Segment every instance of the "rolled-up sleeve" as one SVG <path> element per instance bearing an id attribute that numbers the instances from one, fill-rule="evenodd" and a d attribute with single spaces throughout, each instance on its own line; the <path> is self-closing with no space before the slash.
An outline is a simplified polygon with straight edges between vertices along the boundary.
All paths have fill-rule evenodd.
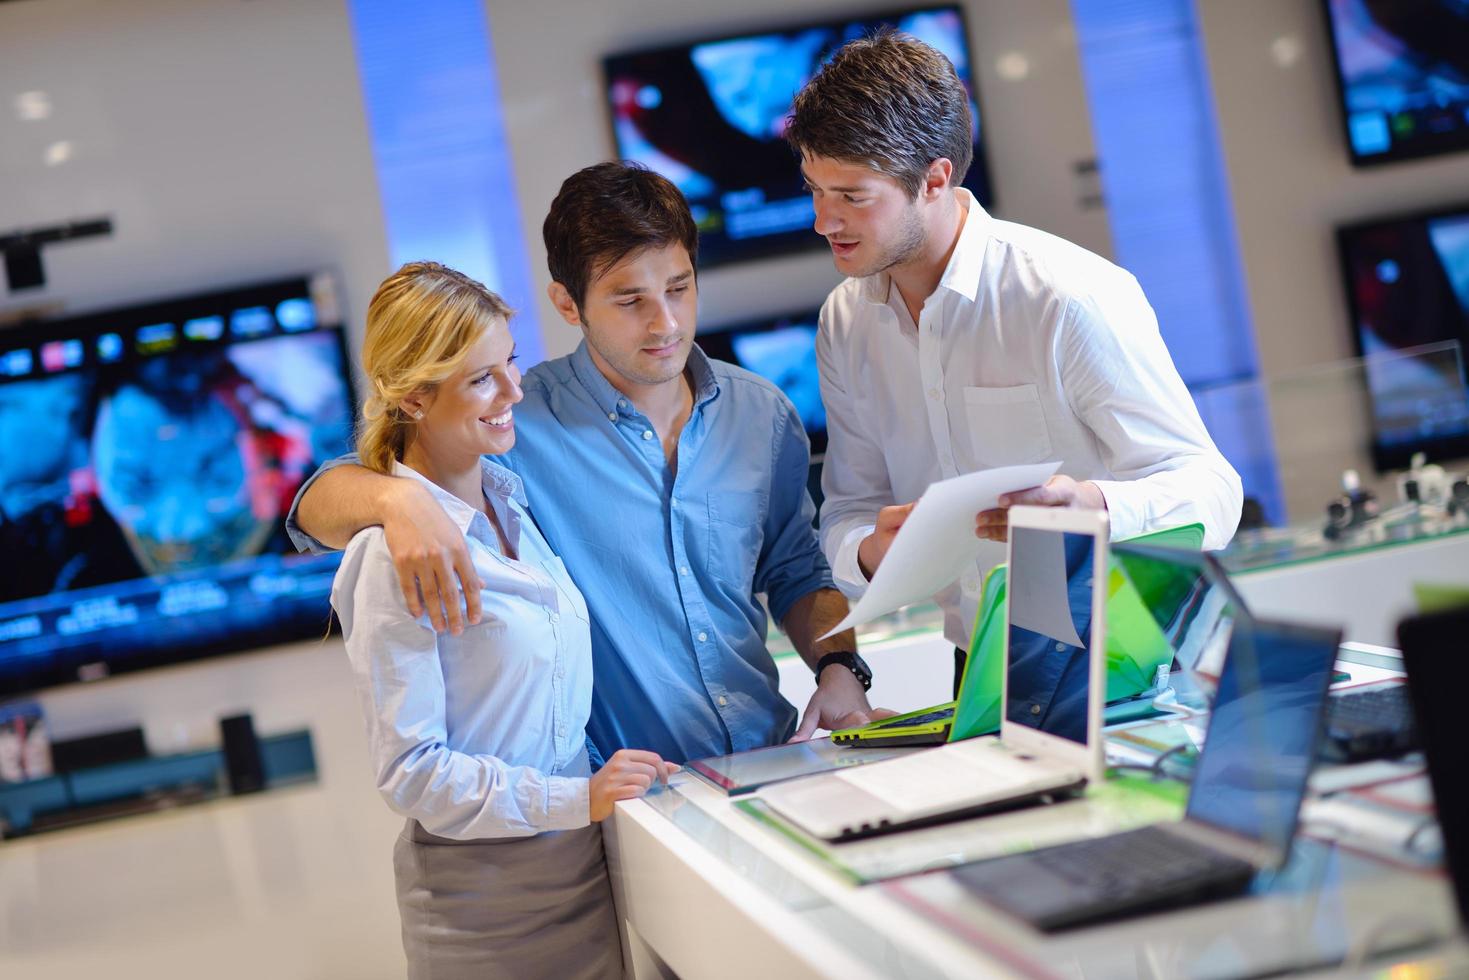
<path id="1" fill-rule="evenodd" d="M 343 623 L 345 641 L 369 735 L 370 749 L 378 790 L 394 811 L 418 821 L 429 833 L 453 839 L 527 836 L 544 831 L 577 828 L 589 824 L 589 782 L 587 778 L 549 775 L 532 767 L 510 765 L 492 755 L 458 752 L 448 746 L 445 688 L 436 635 L 425 617 L 415 618 L 407 610 L 379 527 L 361 531 L 348 546 L 333 589 L 333 603 Z"/>
<path id="2" fill-rule="evenodd" d="M 821 392 L 827 420 L 828 445 L 822 472 L 821 545 L 838 588 L 850 598 L 858 598 L 867 589 L 868 579 L 862 572 L 857 554 L 862 541 L 874 531 L 879 510 L 896 502 L 888 475 L 885 457 L 866 426 L 859 424 L 859 414 L 832 344 L 828 307 L 823 307 L 816 345 Z"/>
<path id="3" fill-rule="evenodd" d="M 771 613 L 778 622 L 783 622 L 792 605 L 804 596 L 833 585 L 829 567 L 822 554 L 813 524 L 817 512 L 806 487 L 810 461 L 809 442 L 795 409 L 782 394 L 783 410 L 774 432 L 770 502 L 765 521 L 762 547 L 755 574 L 754 591 L 767 593 Z"/>
<path id="4" fill-rule="evenodd" d="M 1134 278 L 1106 292 L 1072 299 L 1065 313 L 1056 355 L 1068 402 L 1098 440 L 1103 461 L 1115 479 L 1094 481 L 1106 500 L 1114 540 L 1196 521 L 1205 526 L 1205 549 L 1218 549 L 1228 544 L 1238 525 L 1243 499 L 1241 479 L 1214 444 L 1163 343 L 1154 313 Z"/>
<path id="5" fill-rule="evenodd" d="M 320 555 L 332 553 L 338 550 L 327 545 L 305 532 L 300 526 L 297 519 L 298 508 L 306 493 L 322 475 L 331 469 L 343 465 L 360 465 L 359 456 L 354 452 L 337 457 L 322 464 L 299 488 L 293 500 L 285 522 L 286 531 L 293 544 L 300 552 Z"/>

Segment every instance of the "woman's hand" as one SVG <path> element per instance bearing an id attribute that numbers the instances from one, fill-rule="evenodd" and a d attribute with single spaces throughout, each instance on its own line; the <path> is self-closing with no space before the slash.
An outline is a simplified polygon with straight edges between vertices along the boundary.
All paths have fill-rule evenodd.
<path id="1" fill-rule="evenodd" d="M 666 762 L 657 754 L 650 751 L 624 749 L 616 752 L 598 772 L 591 777 L 589 790 L 590 818 L 593 822 L 599 822 L 611 816 L 617 801 L 634 799 L 642 796 L 650 789 L 654 778 L 666 784 L 669 776 L 681 769 L 677 765 Z"/>

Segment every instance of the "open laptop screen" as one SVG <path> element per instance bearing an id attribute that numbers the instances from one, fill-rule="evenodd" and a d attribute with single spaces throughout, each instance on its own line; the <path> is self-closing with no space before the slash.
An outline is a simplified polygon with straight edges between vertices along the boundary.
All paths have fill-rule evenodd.
<path id="1" fill-rule="evenodd" d="M 1188 804 L 1187 817 L 1267 845 L 1283 858 L 1295 829 L 1299 809 L 1318 744 L 1327 689 L 1341 634 L 1336 631 L 1255 621 L 1236 623 L 1220 680 Z"/>
<path id="2" fill-rule="evenodd" d="M 1088 534 L 1068 531 L 1013 526 L 1008 586 L 1008 652 L 1005 718 L 1009 722 L 1037 729 L 1083 745 L 1087 742 L 1091 628 L 1093 606 L 1094 538 Z"/>
<path id="3" fill-rule="evenodd" d="M 1409 617 L 1400 624 L 1397 632 L 1404 660 L 1414 715 L 1423 743 L 1434 801 L 1442 832 L 1446 867 L 1455 889 L 1461 924 L 1469 932 L 1469 789 L 1463 777 L 1469 770 L 1469 742 L 1464 737 L 1461 716 L 1464 692 L 1469 689 L 1469 660 L 1464 655 L 1465 642 L 1469 635 L 1469 607 Z"/>
<path id="4" fill-rule="evenodd" d="M 1118 543 L 1113 549 L 1114 564 L 1122 569 L 1174 653 L 1174 659 L 1179 667 L 1215 675 L 1221 670 L 1235 622 L 1248 614 L 1246 607 L 1214 558 L 1199 552 Z M 1120 639 L 1114 631 L 1113 641 Z"/>

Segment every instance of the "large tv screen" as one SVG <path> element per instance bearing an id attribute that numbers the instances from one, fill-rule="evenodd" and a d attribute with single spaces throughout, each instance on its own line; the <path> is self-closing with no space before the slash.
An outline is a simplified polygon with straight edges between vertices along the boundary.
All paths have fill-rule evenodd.
<path id="1" fill-rule="evenodd" d="M 1469 0 L 1323 0 L 1336 66 L 1342 114 L 1351 157 L 1355 164 L 1364 165 L 1469 148 Z"/>
<path id="2" fill-rule="evenodd" d="M 319 462 L 343 452 L 349 440 L 355 407 L 336 292 L 331 277 L 320 274 L 26 326 L 0 333 L 0 647 L 0 693 L 9 693 L 326 633 L 329 589 L 338 559 L 297 556 L 284 535 L 283 521 L 296 490 Z"/>
<path id="3" fill-rule="evenodd" d="M 970 91 L 975 147 L 974 160 L 964 183 L 985 207 L 993 203 L 963 17 L 957 5 L 869 17 L 832 20 L 807 26 L 754 33 L 607 57 L 603 63 L 618 156 L 641 163 L 673 180 L 688 200 L 700 230 L 701 265 L 705 266 L 825 245 L 812 229 L 814 211 L 796 159 L 782 135 L 794 96 L 841 45 L 890 24 L 934 46 L 948 57 Z"/>
<path id="4" fill-rule="evenodd" d="M 1453 458 L 1469 455 L 1469 389 L 1466 385 L 1464 354 L 1469 351 L 1469 206 L 1372 221 L 1341 228 L 1337 234 L 1345 277 L 1357 351 L 1368 358 L 1365 375 L 1373 416 L 1373 454 L 1379 470 L 1404 466 L 1415 452 L 1424 452 L 1431 458 Z"/>
<path id="5" fill-rule="evenodd" d="M 821 397 L 815 342 L 818 326 L 818 310 L 811 310 L 734 324 L 698 334 L 699 345 L 708 356 L 736 364 L 764 377 L 781 389 L 792 402 L 810 439 L 813 455 L 824 454 L 827 442 L 825 410 Z"/>

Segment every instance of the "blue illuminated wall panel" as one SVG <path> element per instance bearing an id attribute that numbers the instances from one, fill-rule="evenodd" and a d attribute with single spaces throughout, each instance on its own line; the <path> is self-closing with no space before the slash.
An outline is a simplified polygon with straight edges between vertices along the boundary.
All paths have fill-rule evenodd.
<path id="1" fill-rule="evenodd" d="M 392 265 L 419 259 L 437 260 L 475 277 L 500 294 L 519 312 L 512 325 L 525 368 L 544 358 L 544 348 L 536 314 L 539 303 L 527 257 L 486 13 L 481 0 L 439 0 L 421 9 L 383 0 L 348 0 Z"/>
<path id="2" fill-rule="evenodd" d="M 1192 388 L 1214 439 L 1242 476 L 1247 494 L 1260 500 L 1272 522 L 1285 519 L 1267 412 L 1257 385 L 1258 363 L 1203 50 L 1193 0 L 1071 0 L 1116 260 L 1138 278 L 1158 315 L 1161 330 L 1183 379 Z"/>

